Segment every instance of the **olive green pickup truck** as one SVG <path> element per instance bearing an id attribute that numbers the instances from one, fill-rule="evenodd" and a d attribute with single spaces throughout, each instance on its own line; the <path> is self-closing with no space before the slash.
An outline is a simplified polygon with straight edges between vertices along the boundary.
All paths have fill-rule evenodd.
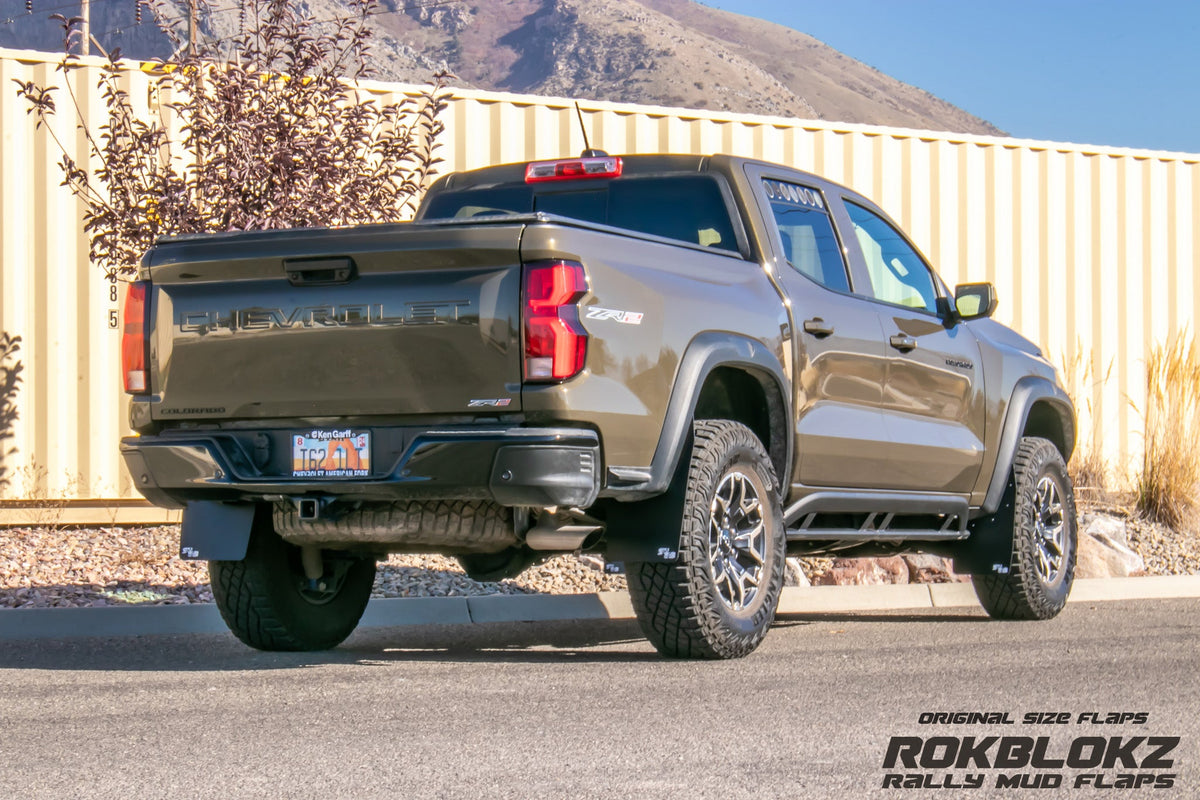
<path id="1" fill-rule="evenodd" d="M 149 250 L 124 305 L 123 368 L 134 432 L 120 447 L 136 486 L 154 504 L 183 509 L 182 556 L 208 561 L 217 605 L 233 632 L 253 648 L 303 650 L 334 647 L 353 631 L 368 600 L 377 560 L 397 551 L 455 555 L 471 577 L 499 580 L 554 552 L 590 551 L 624 567 L 640 626 L 661 654 L 724 659 L 752 652 L 775 617 L 788 554 L 872 555 L 919 551 L 952 557 L 994 618 L 1044 619 L 1061 611 L 1072 583 L 1076 553 L 1075 501 L 1066 468 L 1075 440 L 1074 410 L 1051 365 L 1033 344 L 992 319 L 996 294 L 988 283 L 947 288 L 906 236 L 875 204 L 847 188 L 791 168 L 729 156 L 611 156 L 591 151 L 580 158 L 499 166 L 445 175 L 430 189 L 413 223 L 171 237 Z"/>

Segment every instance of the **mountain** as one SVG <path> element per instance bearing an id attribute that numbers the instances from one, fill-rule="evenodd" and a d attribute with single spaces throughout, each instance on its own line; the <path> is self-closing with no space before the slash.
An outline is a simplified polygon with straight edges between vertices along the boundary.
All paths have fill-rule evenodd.
<path id="1" fill-rule="evenodd" d="M 752 62 L 809 102 L 823 119 L 869 124 L 994 135 L 1005 135 L 999 128 L 921 89 L 899 81 L 832 48 L 811 36 L 774 23 L 706 7 L 690 0 L 645 0 L 645 5 L 712 39 Z"/>
<path id="2" fill-rule="evenodd" d="M 687 0 L 427 0 L 419 6 L 407 0 L 384 0 L 369 21 L 375 36 L 372 65 L 379 79 L 421 83 L 440 67 L 454 73 L 456 86 L 502 91 L 994 135 L 1003 133 L 994 126 L 922 90 L 896 80 L 804 34 L 776 24 L 712 8 Z M 141 27 L 133 23 L 134 0 L 92 2 L 92 30 L 105 48 L 119 46 L 128 57 L 167 57 L 173 45 L 151 25 L 148 11 Z M 61 48 L 61 34 L 37 7 L 49 7 L 47 0 L 34 0 L 34 14 L 24 14 L 25 0 L 0 0 L 0 22 L 9 17 L 14 22 L 0 25 L 0 46 L 55 50 Z M 243 4 L 226 0 L 202 11 L 199 31 L 210 41 L 226 42 L 238 32 Z M 306 0 L 305 7 L 316 19 L 332 19 L 348 13 L 340 0 Z M 168 14 L 180 20 L 187 0 L 163 0 Z M 61 13 L 76 13 L 54 0 Z"/>

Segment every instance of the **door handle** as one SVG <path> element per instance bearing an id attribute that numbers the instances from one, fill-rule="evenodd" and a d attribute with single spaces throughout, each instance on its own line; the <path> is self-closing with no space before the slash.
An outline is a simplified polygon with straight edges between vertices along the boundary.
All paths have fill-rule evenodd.
<path id="1" fill-rule="evenodd" d="M 834 328 L 819 317 L 804 321 L 803 325 L 804 331 L 818 338 L 823 338 L 834 333 Z"/>
<path id="2" fill-rule="evenodd" d="M 892 347 L 903 352 L 907 352 L 917 348 L 918 344 L 916 339 L 905 334 L 895 334 L 890 337 L 889 342 Z"/>

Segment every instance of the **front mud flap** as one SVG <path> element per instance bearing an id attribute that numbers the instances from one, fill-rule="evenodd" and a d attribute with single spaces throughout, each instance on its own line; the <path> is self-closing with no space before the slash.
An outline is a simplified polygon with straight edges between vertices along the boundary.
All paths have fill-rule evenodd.
<path id="1" fill-rule="evenodd" d="M 979 518 L 969 523 L 970 535 L 967 540 L 954 546 L 952 556 L 955 572 L 965 575 L 1007 574 L 1010 569 L 1013 551 L 1015 487 L 1011 477 L 997 511 L 990 515 Z"/>
<path id="2" fill-rule="evenodd" d="M 247 551 L 256 508 L 253 503 L 226 503 L 207 501 L 194 501 L 188 503 L 183 513 L 180 556 L 186 560 L 225 561 L 239 561 L 245 558 Z"/>

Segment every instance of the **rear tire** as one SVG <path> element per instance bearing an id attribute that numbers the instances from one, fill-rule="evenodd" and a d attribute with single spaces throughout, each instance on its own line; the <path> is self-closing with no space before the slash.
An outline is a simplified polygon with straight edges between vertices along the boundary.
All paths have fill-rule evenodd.
<path id="1" fill-rule="evenodd" d="M 727 420 L 706 420 L 694 422 L 694 441 L 690 461 L 680 466 L 688 471 L 677 559 L 674 563 L 632 561 L 626 565 L 630 594 L 641 630 L 661 654 L 669 657 L 723 659 L 746 656 L 760 644 L 774 618 L 783 583 L 786 549 L 777 476 L 760 440 L 745 425 Z"/>
<path id="2" fill-rule="evenodd" d="M 246 556 L 242 561 L 210 561 L 208 566 L 214 598 L 223 619 L 237 638 L 253 648 L 269 651 L 311 651 L 329 649 L 343 642 L 356 627 L 369 599 L 375 576 L 375 560 L 335 551 L 321 551 L 325 574 L 315 584 L 307 579 L 302 565 L 300 548 L 287 543 L 275 533 L 269 513 L 259 513 L 256 517 Z"/>
<path id="3" fill-rule="evenodd" d="M 1019 445 L 1012 469 L 1013 499 L 1012 549 L 1006 574 L 986 574 L 973 576 L 974 588 L 984 608 L 993 619 L 1044 620 L 1056 616 L 1065 605 L 1073 582 L 1077 551 L 1077 524 L 1073 488 L 1061 455 L 1053 443 L 1038 437 L 1024 437 Z"/>

